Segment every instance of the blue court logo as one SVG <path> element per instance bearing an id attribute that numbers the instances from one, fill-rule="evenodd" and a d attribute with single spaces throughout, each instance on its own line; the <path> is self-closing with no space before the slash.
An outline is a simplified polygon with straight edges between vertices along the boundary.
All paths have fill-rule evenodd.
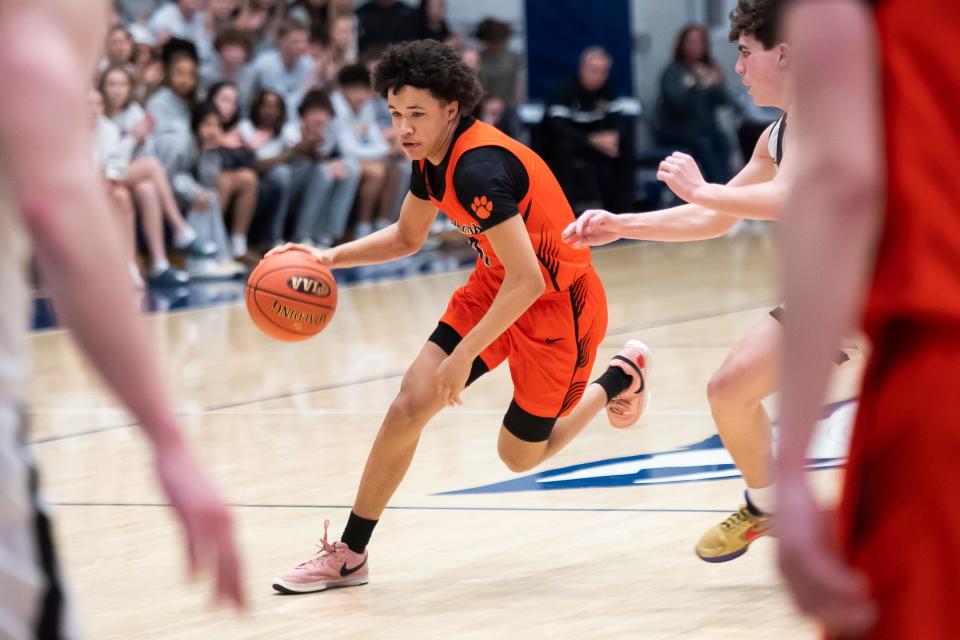
<path id="1" fill-rule="evenodd" d="M 607 459 L 544 471 L 499 483 L 441 493 L 443 495 L 472 494 L 648 485 L 708 481 L 738 477 L 740 473 L 722 444 L 719 436 L 715 434 L 698 443 L 674 450 Z M 849 438 L 856 409 L 856 400 L 852 398 L 824 407 L 824 417 L 817 425 L 809 453 L 809 469 L 834 468 L 843 465 L 849 446 Z"/>

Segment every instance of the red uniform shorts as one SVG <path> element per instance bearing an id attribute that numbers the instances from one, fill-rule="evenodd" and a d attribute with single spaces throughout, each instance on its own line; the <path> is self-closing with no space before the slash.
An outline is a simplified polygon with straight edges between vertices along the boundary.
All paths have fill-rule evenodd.
<path id="1" fill-rule="evenodd" d="M 853 436 L 841 510 L 841 533 L 848 559 L 869 576 L 880 617 L 869 638 L 899 639 L 937 639 L 960 638 L 960 620 L 956 602 L 960 587 L 960 487 L 957 472 L 960 467 L 960 328 L 903 323 L 892 324 L 878 339 L 864 381 L 860 407 Z"/>

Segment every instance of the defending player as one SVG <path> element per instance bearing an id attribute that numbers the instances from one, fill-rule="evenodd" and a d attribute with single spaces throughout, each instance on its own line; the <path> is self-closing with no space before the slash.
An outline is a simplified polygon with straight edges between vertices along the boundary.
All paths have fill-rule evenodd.
<path id="1" fill-rule="evenodd" d="M 26 446 L 28 289 L 26 271 L 30 239 L 45 282 L 55 300 L 59 314 L 73 330 L 79 344 L 114 391 L 140 421 L 152 447 L 158 480 L 184 528 L 192 569 L 211 568 L 216 574 L 216 594 L 242 604 L 243 597 L 229 514 L 188 451 L 150 349 L 120 247 L 120 240 L 92 160 L 93 142 L 84 98 L 102 39 L 108 3 L 100 0 L 0 0 L 0 232 L 0 526 L 0 636 L 7 638 L 75 638 L 79 635 L 67 592 L 61 582 L 48 518 L 37 494 L 37 475 Z"/>
<path id="2" fill-rule="evenodd" d="M 706 184 L 693 157 L 675 152 L 661 164 L 657 177 L 689 204 L 655 212 L 615 215 L 605 211 L 589 210 L 565 230 L 564 239 L 575 246 L 600 245 L 624 238 L 671 242 L 702 240 L 722 236 L 743 219 L 778 220 L 794 170 L 795 159 L 785 151 L 793 140 L 786 124 L 793 98 L 790 74 L 791 47 L 776 35 L 776 0 L 741 0 L 731 15 L 730 40 L 737 42 L 740 54 L 735 67 L 756 104 L 781 108 L 786 114 L 763 132 L 747 165 L 727 185 Z M 709 383 L 707 392 L 712 412 L 720 437 L 746 481 L 745 505 L 705 533 L 695 547 L 698 557 L 709 562 L 727 562 L 745 553 L 751 543 L 769 531 L 774 505 L 774 476 L 770 420 L 761 402 L 775 391 L 777 385 L 784 309 L 780 306 L 750 328 L 730 352 Z M 837 363 L 847 358 L 839 352 Z"/>
<path id="3" fill-rule="evenodd" d="M 432 41 L 417 41 L 390 48 L 376 70 L 375 86 L 389 103 L 394 129 L 413 164 L 411 184 L 398 222 L 367 237 L 316 254 L 323 263 L 336 268 L 383 262 L 415 253 L 422 245 L 440 208 L 478 251 L 476 266 L 466 285 L 454 292 L 445 314 L 403 379 L 400 391 L 389 409 L 370 453 L 354 506 L 340 542 L 328 543 L 325 522 L 321 553 L 275 580 L 274 588 L 284 593 L 318 591 L 331 587 L 364 584 L 368 581 L 367 542 L 385 506 L 408 470 L 424 425 L 445 406 L 459 404 L 463 388 L 507 359 L 514 385 L 514 398 L 504 416 L 497 443 L 500 457 L 511 470 L 522 471 L 536 466 L 565 446 L 605 405 L 612 425 L 624 428 L 638 421 L 646 398 L 644 378 L 649 355 L 643 343 L 629 341 L 594 384 L 587 381 L 607 325 L 605 292 L 592 266 L 589 248 L 576 249 L 561 242 L 561 232 L 575 218 L 549 167 L 528 148 L 468 115 L 482 95 L 478 79 L 448 46 Z"/>

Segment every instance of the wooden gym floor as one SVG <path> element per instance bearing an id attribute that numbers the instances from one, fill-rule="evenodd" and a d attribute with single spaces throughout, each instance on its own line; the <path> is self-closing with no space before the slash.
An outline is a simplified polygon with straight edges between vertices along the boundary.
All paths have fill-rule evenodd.
<path id="1" fill-rule="evenodd" d="M 155 486 L 145 442 L 60 330 L 38 333 L 32 339 L 35 373 L 32 390 L 33 450 L 41 466 L 47 500 L 53 503 L 60 551 L 90 638 L 552 638 L 813 638 L 817 631 L 792 612 L 773 567 L 773 542 L 764 538 L 736 562 L 712 566 L 694 557 L 693 546 L 703 532 L 739 506 L 743 484 L 718 459 L 725 455 L 716 443 L 704 389 L 710 375 L 740 335 L 777 303 L 774 244 L 770 228 L 753 228 L 727 239 L 682 245 L 625 244 L 596 251 L 595 260 L 610 303 L 610 331 L 598 358 L 597 373 L 628 337 L 644 339 L 653 349 L 652 408 L 637 427 L 623 433 L 610 428 L 601 413 L 569 447 L 536 472 L 517 476 L 501 465 L 495 450 L 497 428 L 512 395 L 506 366 L 487 376 L 464 394 L 464 405 L 443 411 L 426 430 L 411 470 L 378 527 L 371 545 L 371 582 L 367 586 L 304 596 L 281 596 L 271 591 L 271 578 L 309 557 L 328 517 L 334 540 L 342 530 L 373 437 L 405 371 L 467 271 L 343 288 L 333 325 L 305 344 L 282 344 L 268 340 L 249 322 L 242 303 L 151 317 L 150 325 L 188 435 L 234 508 L 253 609 L 243 618 L 210 606 L 207 585 L 185 585 L 185 560 L 176 527 Z M 832 400 L 854 397 L 863 358 L 856 352 L 835 381 Z M 836 491 L 838 471 L 825 469 L 813 475 L 827 498 Z M 658 455 L 700 443 L 701 447 L 652 464 Z M 583 464 L 563 475 L 535 473 Z"/>

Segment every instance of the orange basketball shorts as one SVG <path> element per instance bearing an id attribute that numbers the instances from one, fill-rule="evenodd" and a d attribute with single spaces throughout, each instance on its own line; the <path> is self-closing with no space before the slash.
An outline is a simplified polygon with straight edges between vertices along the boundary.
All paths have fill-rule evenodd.
<path id="1" fill-rule="evenodd" d="M 570 412 L 580 399 L 588 383 L 598 348 L 605 335 L 607 327 L 607 303 L 602 283 L 594 270 L 590 267 L 565 291 L 545 293 L 510 327 L 481 353 L 471 375 L 470 382 L 508 360 L 514 388 L 514 396 L 503 422 L 509 431 L 522 440 L 533 442 L 546 440 L 558 418 Z M 480 267 L 472 273 L 467 283 L 453 294 L 447 308 L 430 340 L 449 354 L 488 311 L 500 285 Z"/>

